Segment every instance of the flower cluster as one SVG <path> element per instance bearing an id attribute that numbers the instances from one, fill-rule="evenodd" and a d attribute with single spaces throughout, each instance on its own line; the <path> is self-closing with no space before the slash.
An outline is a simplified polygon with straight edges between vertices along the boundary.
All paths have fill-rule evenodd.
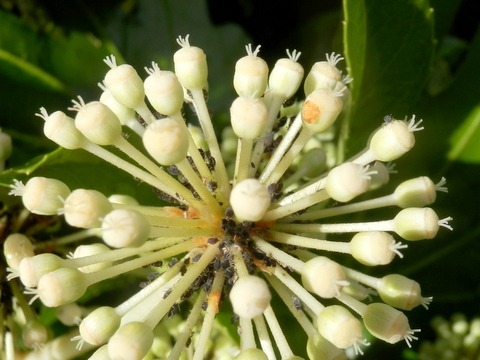
<path id="1" fill-rule="evenodd" d="M 423 129 L 414 117 L 400 121 L 388 115 L 371 137 L 365 150 L 341 164 L 336 149 L 336 122 L 345 121 L 350 79 L 336 67 L 341 57 L 333 53 L 314 65 L 304 80 L 304 68 L 297 62 L 301 53 L 287 51 L 288 56 L 277 61 L 271 72 L 257 49 L 247 46 L 247 55 L 236 62 L 233 84 L 238 96 L 230 107 L 231 128 L 224 131 L 223 142 L 218 142 L 206 102 L 208 88 L 206 55 L 200 48 L 190 45 L 188 37 L 177 39 L 180 48 L 174 55 L 175 72 L 161 70 L 155 62 L 146 71 L 148 76 L 143 81 L 134 68 L 126 64 L 118 65 L 113 55 L 104 60 L 110 68 L 101 85 L 103 92 L 99 101 L 86 102 L 80 97 L 72 103 L 73 118 L 61 111 L 49 113 L 43 107 L 37 115 L 44 120 L 44 135 L 65 149 L 84 149 L 152 187 L 159 198 L 157 207 L 141 205 L 135 198 L 122 194 L 104 194 L 92 189 L 72 189 L 55 178 L 33 177 L 24 184 L 16 180 L 11 193 L 22 197 L 23 204 L 32 214 L 61 215 L 70 226 L 83 229 L 59 239 L 57 243 L 79 244 L 69 256 L 35 250 L 31 239 L 21 234 L 11 234 L 3 246 L 13 283 L 18 276 L 28 293 L 48 307 L 58 307 L 71 325 L 78 324 L 75 346 L 47 344 L 44 348 L 30 353 L 26 359 L 66 359 L 98 347 L 90 359 L 142 359 L 146 357 L 176 359 L 188 353 L 188 359 L 220 358 L 220 342 L 230 351 L 221 356 L 239 359 L 297 359 L 271 305 L 273 295 L 279 297 L 307 337 L 306 352 L 311 359 L 342 359 L 349 348 L 359 355 L 368 344 L 362 331 L 363 326 L 375 337 L 389 343 L 417 339 L 404 312 L 422 304 L 426 308 L 432 298 L 423 297 L 418 283 L 397 273 L 375 278 L 331 259 L 329 253 L 348 254 L 364 266 L 388 265 L 407 246 L 397 241 L 396 236 L 408 241 L 434 238 L 440 227 L 450 228 L 447 218 L 441 220 L 430 207 L 439 191 L 446 191 L 444 178 L 436 184 L 424 176 L 402 182 L 391 195 L 350 203 L 352 199 L 386 184 L 393 169 L 388 165 L 415 146 L 415 132 Z M 82 312 L 76 303 L 92 284 L 149 266 L 153 271 L 135 294 L 122 303 Z M 227 340 L 211 342 L 219 331 L 215 317 L 230 302 L 240 338 L 239 348 Z M 324 221 L 328 218 L 394 205 L 401 209 L 393 219 L 370 222 Z M 165 324 L 181 310 L 184 316 L 174 343 L 159 340 Z M 201 128 L 187 125 L 182 113 L 185 102 L 193 108 Z M 303 82 L 305 101 L 291 101 Z M 102 240 L 94 243 L 81 242 L 94 235 Z M 46 336 L 34 344 L 47 341 Z"/>

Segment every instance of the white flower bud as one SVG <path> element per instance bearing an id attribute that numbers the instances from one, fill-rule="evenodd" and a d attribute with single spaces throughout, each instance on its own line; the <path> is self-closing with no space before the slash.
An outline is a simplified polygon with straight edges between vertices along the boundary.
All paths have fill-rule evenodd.
<path id="1" fill-rule="evenodd" d="M 260 349 L 252 348 L 247 349 L 243 350 L 233 359 L 238 360 L 268 360 L 268 358 L 266 354 Z"/>
<path id="2" fill-rule="evenodd" d="M 104 83 L 116 100 L 121 104 L 129 108 L 135 109 L 141 107 L 144 103 L 145 94 L 144 93 L 143 82 L 134 68 L 130 65 L 124 64 L 117 66 L 113 57 L 105 59 L 105 61 L 111 68 L 107 73 L 104 80 Z"/>
<path id="3" fill-rule="evenodd" d="M 404 209 L 397 214 L 393 220 L 394 231 L 404 239 L 412 241 L 426 239 L 431 239 L 435 237 L 439 229 L 440 225 L 439 219 L 435 211 L 430 208 L 419 208 L 414 207 L 410 208 Z"/>
<path id="4" fill-rule="evenodd" d="M 43 275 L 38 282 L 38 295 L 43 304 L 48 307 L 55 307 L 76 301 L 84 294 L 88 286 L 86 279 L 83 273 L 76 269 L 70 268 L 62 267 Z"/>
<path id="5" fill-rule="evenodd" d="M 154 65 L 153 69 L 149 69 L 148 72 L 150 76 L 146 78 L 144 83 L 145 93 L 150 103 L 156 111 L 165 116 L 171 116 L 179 113 L 183 105 L 184 99 L 183 89 L 176 75 L 170 71 L 162 71 L 159 69 L 157 64 L 153 63 Z"/>
<path id="6" fill-rule="evenodd" d="M 395 248 L 396 243 L 392 235 L 386 232 L 373 231 L 371 232 L 364 232 L 358 233 L 350 240 L 350 248 L 352 256 L 364 265 L 372 266 L 389 264 L 394 258 L 396 253 Z"/>
<path id="7" fill-rule="evenodd" d="M 20 276 L 20 279 L 26 287 L 36 287 L 40 278 L 44 275 L 61 267 L 64 265 L 64 260 L 58 256 L 54 254 L 48 253 L 44 253 L 30 257 L 26 257 L 22 260 L 21 260 L 18 268 Z"/>
<path id="8" fill-rule="evenodd" d="M 402 275 L 396 274 L 390 274 L 383 277 L 376 289 L 384 302 L 394 307 L 404 310 L 410 310 L 421 304 L 426 307 L 431 300 L 431 298 L 425 298 L 421 296 L 421 291 L 420 286 L 417 282 Z"/>
<path id="9" fill-rule="evenodd" d="M 401 312 L 388 305 L 381 303 L 368 304 L 363 316 L 364 324 L 369 332 L 374 336 L 388 343 L 393 344 L 405 339 L 410 347 L 409 341 L 417 338 L 413 336 L 415 330 L 411 330 L 406 316 Z"/>
<path id="10" fill-rule="evenodd" d="M 57 111 L 50 115 L 47 114 L 45 109 L 41 108 L 41 113 L 36 115 L 43 118 L 45 120 L 44 129 L 45 136 L 59 145 L 64 148 L 72 150 L 74 149 L 83 148 L 87 141 L 86 137 L 74 126 L 74 120 L 61 111 Z"/>
<path id="11" fill-rule="evenodd" d="M 413 134 L 414 131 L 421 130 L 416 128 L 417 124 L 413 125 L 414 116 L 411 121 L 408 123 L 404 121 L 394 119 L 389 122 L 384 124 L 375 132 L 370 141 L 369 146 L 369 150 L 375 159 L 380 161 L 389 162 L 397 159 L 410 150 L 415 145 L 415 138 Z"/>
<path id="12" fill-rule="evenodd" d="M 329 341 L 319 334 L 315 334 L 317 335 L 309 336 L 307 343 L 307 352 L 309 359 L 322 360 L 346 360 L 347 358 L 345 352 L 334 345 Z"/>
<path id="13" fill-rule="evenodd" d="M 317 323 L 318 329 L 321 335 L 337 347 L 341 349 L 345 349 L 356 345 L 362 338 L 362 326 L 359 320 L 352 315 L 347 309 L 339 305 L 333 305 L 327 307 L 318 314 Z"/>
<path id="14" fill-rule="evenodd" d="M 101 220 L 106 214 L 112 210 L 112 205 L 103 194 L 95 190 L 77 189 L 72 192 L 67 198 L 64 205 L 64 209 L 65 219 L 69 225 L 84 228 L 95 228 L 101 226 Z"/>
<path id="15" fill-rule="evenodd" d="M 335 65 L 328 61 L 321 61 L 315 63 L 312 67 L 310 71 L 305 78 L 304 89 L 305 96 L 307 96 L 317 89 L 329 89 L 333 90 L 336 88 L 337 84 L 342 78 L 341 72 L 337 69 Z"/>
<path id="16" fill-rule="evenodd" d="M 135 111 L 131 108 L 129 108 L 122 104 L 117 101 L 113 96 L 110 91 L 111 90 L 106 89 L 100 97 L 99 101 L 109 107 L 111 111 L 113 111 L 122 125 L 126 125 L 130 120 L 135 118 Z"/>
<path id="17" fill-rule="evenodd" d="M 62 208 L 64 199 L 68 197 L 71 192 L 67 185 L 60 181 L 60 180 L 42 177 L 34 177 L 29 180 L 24 187 L 20 186 L 16 184 L 12 193 L 17 194 L 22 196 L 22 201 L 25 207 L 33 213 L 40 215 L 54 215 L 58 214 L 58 210 Z"/>
<path id="18" fill-rule="evenodd" d="M 101 243 L 95 243 L 93 244 L 85 245 L 81 245 L 76 248 L 72 257 L 76 259 L 78 258 L 100 254 L 105 253 L 111 250 L 105 245 Z M 110 267 L 113 263 L 109 261 L 105 261 L 107 262 L 102 262 L 94 264 L 81 267 L 77 269 L 84 273 L 89 273 L 94 272 Z"/>
<path id="19" fill-rule="evenodd" d="M 253 140 L 261 135 L 265 127 L 268 115 L 268 111 L 262 99 L 251 97 L 238 97 L 233 102 L 230 108 L 230 114 L 232 127 L 238 137 Z"/>
<path id="20" fill-rule="evenodd" d="M 327 175 L 325 189 L 329 196 L 333 198 L 334 200 L 342 202 L 347 202 L 368 190 L 370 185 L 370 177 L 365 167 L 355 163 L 350 162 L 346 162 L 330 170 L 329 174 Z"/>
<path id="21" fill-rule="evenodd" d="M 102 237 L 105 243 L 110 246 L 115 248 L 132 247 L 138 246 L 142 244 L 147 240 L 151 227 L 146 218 L 136 211 L 124 209 L 116 209 L 107 214 L 103 220 L 102 225 Z"/>
<path id="22" fill-rule="evenodd" d="M 300 54 L 295 51 L 291 54 L 287 51 L 288 58 L 283 58 L 278 60 L 273 68 L 269 77 L 269 91 L 284 99 L 288 99 L 294 95 L 300 86 L 304 73 L 304 69 L 297 61 Z"/>
<path id="23" fill-rule="evenodd" d="M 206 89 L 207 87 L 208 70 L 206 56 L 202 49 L 190 45 L 188 40 L 189 36 L 188 34 L 183 40 L 180 36 L 177 40 L 177 42 L 181 47 L 174 55 L 174 63 L 175 73 L 183 87 L 187 89 Z"/>
<path id="24" fill-rule="evenodd" d="M 234 211 L 236 218 L 240 221 L 258 221 L 262 219 L 270 205 L 270 195 L 266 186 L 256 179 L 246 179 L 241 181 L 234 186 L 230 195 L 230 203 Z"/>
<path id="25" fill-rule="evenodd" d="M 94 345 L 101 345 L 107 342 L 120 326 L 121 318 L 117 313 L 114 308 L 107 306 L 102 306 L 93 311 L 83 319 L 79 326 L 80 336 L 88 343 Z"/>
<path id="26" fill-rule="evenodd" d="M 332 298 L 338 295 L 344 285 L 347 285 L 346 279 L 346 275 L 342 267 L 337 263 L 326 257 L 318 256 L 305 263 L 301 273 L 303 287 L 323 298 Z"/>
<path id="27" fill-rule="evenodd" d="M 427 176 L 423 176 L 402 182 L 395 190 L 394 195 L 397 200 L 397 205 L 403 208 L 412 207 L 421 207 L 431 205 L 436 200 L 436 186 Z"/>
<path id="28" fill-rule="evenodd" d="M 185 159 L 187 154 L 189 143 L 189 139 L 185 129 L 181 125 L 171 118 L 165 118 L 154 122 L 147 127 L 142 139 L 146 150 L 159 164 L 167 166 L 176 164 Z"/>
<path id="29" fill-rule="evenodd" d="M 72 326 L 77 325 L 80 323 L 83 313 L 82 308 L 76 303 L 66 304 L 55 308 L 55 314 L 58 320 L 62 323 L 67 326 Z"/>
<path id="30" fill-rule="evenodd" d="M 268 74 L 268 67 L 265 61 L 259 57 L 257 55 L 260 49 L 259 45 L 253 52 L 250 44 L 246 46 L 247 55 L 238 60 L 235 66 L 235 70 L 233 84 L 236 91 L 239 96 L 250 97 L 261 97 L 265 92 L 267 86 Z"/>
<path id="31" fill-rule="evenodd" d="M 28 237 L 23 234 L 19 233 L 13 233 L 8 236 L 5 240 L 3 246 L 3 252 L 8 265 L 12 270 L 18 270 L 20 262 L 25 258 L 34 256 L 33 246 L 31 242 Z"/>
<path id="32" fill-rule="evenodd" d="M 333 124 L 342 110 L 343 106 L 343 102 L 339 96 L 330 90 L 324 89 L 317 89 L 306 98 L 301 110 L 301 114 L 304 125 L 313 132 L 320 132 L 325 130 Z"/>
<path id="33" fill-rule="evenodd" d="M 122 132 L 120 120 L 110 108 L 104 104 L 98 101 L 94 101 L 87 104 L 78 106 L 78 112 L 75 118 L 75 125 L 80 132 L 91 141 L 99 145 L 113 145 L 121 136 Z"/>
<path id="34" fill-rule="evenodd" d="M 234 313 L 242 317 L 250 319 L 262 314 L 270 303 L 271 297 L 271 293 L 265 280 L 253 275 L 248 275 L 239 278 L 234 284 L 229 295 L 230 301 L 231 301 Z"/>
<path id="35" fill-rule="evenodd" d="M 31 320 L 24 326 L 22 336 L 24 344 L 29 348 L 33 349 L 37 349 L 43 345 L 48 341 L 49 333 L 48 328 L 38 320 Z"/>
<path id="36" fill-rule="evenodd" d="M 148 352 L 153 342 L 154 337 L 153 332 L 148 326 L 141 322 L 130 322 L 120 327 L 120 328 L 110 339 L 108 343 L 108 354 L 110 359 L 121 360 L 142 360 L 143 358 Z"/>

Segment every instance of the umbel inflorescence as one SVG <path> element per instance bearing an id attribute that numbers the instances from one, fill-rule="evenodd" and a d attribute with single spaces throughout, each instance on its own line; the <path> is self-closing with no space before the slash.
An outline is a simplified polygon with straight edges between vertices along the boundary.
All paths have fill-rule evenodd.
<path id="1" fill-rule="evenodd" d="M 80 97 L 72 103 L 73 118 L 60 111 L 49 113 L 43 107 L 37 115 L 45 121 L 44 134 L 65 149 L 85 149 L 154 188 L 159 198 L 157 207 L 144 206 L 131 197 L 120 194 L 103 194 L 93 189 L 71 189 L 59 180 L 39 177 L 13 184 L 12 194 L 21 196 L 26 209 L 41 215 L 63 215 L 68 225 L 83 229 L 62 242 L 98 236 L 102 241 L 80 245 L 67 258 L 49 252 L 35 255 L 30 240 L 21 234 L 11 235 L 4 246 L 11 273 L 10 280 L 18 276 L 34 302 L 37 298 L 47 307 L 63 307 L 78 301 L 91 285 L 149 265 L 154 273 L 128 301 L 110 306 L 102 306 L 77 317 L 79 332 L 76 338 L 78 351 L 99 347 L 90 359 L 141 359 L 145 357 L 176 359 L 187 353 L 189 359 L 215 358 L 217 350 L 209 339 L 216 330 L 215 315 L 230 301 L 238 326 L 240 346 L 228 356 L 238 359 L 297 359 L 271 305 L 272 295 L 284 302 L 297 326 L 307 334 L 306 352 L 311 359 L 345 359 L 345 348 L 361 354 L 368 344 L 362 326 L 373 336 L 391 344 L 405 340 L 408 346 L 416 337 L 404 312 L 422 304 L 426 308 L 432 298 L 423 297 L 418 283 L 397 273 L 376 278 L 328 258 L 331 252 L 349 255 L 361 264 L 372 266 L 389 264 L 406 246 L 395 239 L 399 237 L 409 241 L 434 238 L 441 226 L 449 228 L 448 218 L 440 220 L 430 206 L 435 200 L 437 191 L 446 191 L 444 178 L 436 184 L 424 176 L 402 182 L 391 195 L 350 203 L 353 199 L 388 182 L 391 169 L 387 164 L 413 148 L 415 132 L 423 129 L 414 117 L 400 121 L 388 115 L 371 137 L 365 150 L 347 161 L 338 164 L 334 145 L 336 120 L 343 117 L 350 79 L 335 67 L 342 58 L 334 54 L 315 64 L 304 80 L 305 101 L 290 102 L 302 84 L 304 71 L 297 61 L 301 53 L 287 51 L 288 57 L 278 60 L 271 71 L 258 55 L 259 49 L 247 45 L 247 55 L 236 63 L 233 83 L 238 96 L 230 107 L 231 129 L 225 131 L 222 144 L 217 139 L 206 102 L 208 85 L 206 56 L 202 50 L 189 44 L 188 37 L 177 40 L 181 48 L 174 54 L 175 72 L 162 70 L 153 62 L 144 81 L 128 64 L 118 65 L 113 55 L 104 60 L 110 68 L 101 85 L 103 92 L 99 101 L 86 102 Z M 401 209 L 393 219 L 362 223 L 335 221 L 336 216 L 394 205 Z M 183 317 L 175 343 L 158 347 L 158 328 L 181 308 Z M 182 110 L 186 102 L 192 107 L 202 129 L 186 124 Z M 31 353 L 29 359 L 38 359 L 52 349 L 48 343 L 44 349 Z M 227 149 L 234 138 L 237 146 L 232 158 Z M 140 138 L 144 148 L 135 147 L 130 140 Z M 127 156 L 111 151 L 112 146 Z M 59 358 L 67 358 L 66 349 Z"/>

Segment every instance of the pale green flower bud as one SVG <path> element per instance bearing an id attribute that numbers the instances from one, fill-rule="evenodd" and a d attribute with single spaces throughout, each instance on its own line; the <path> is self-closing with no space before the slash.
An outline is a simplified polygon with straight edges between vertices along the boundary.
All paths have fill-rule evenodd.
<path id="1" fill-rule="evenodd" d="M 291 54 L 287 49 L 288 58 L 283 58 L 278 60 L 273 68 L 269 77 L 269 91 L 284 99 L 288 99 L 294 95 L 300 86 L 304 73 L 304 69 L 297 61 L 301 53 L 297 53 L 295 49 Z"/>
<path id="2" fill-rule="evenodd" d="M 153 69 L 147 69 L 149 76 L 144 82 L 145 93 L 150 103 L 156 111 L 165 116 L 171 116 L 179 113 L 183 105 L 184 99 L 183 89 L 176 75 L 170 71 L 161 71 L 156 63 L 152 63 Z"/>
<path id="3" fill-rule="evenodd" d="M 121 360 L 141 360 L 148 352 L 153 342 L 154 335 L 152 329 L 143 323 L 139 322 L 130 322 L 120 327 L 120 328 L 110 339 L 108 343 L 108 352 L 110 359 Z"/>
<path id="4" fill-rule="evenodd" d="M 117 330 L 120 326 L 121 317 L 116 312 L 114 308 L 106 306 L 102 306 L 93 311 L 83 319 L 79 326 L 80 336 L 88 343 L 94 345 L 100 345 L 106 343 Z"/>
<path id="5" fill-rule="evenodd" d="M 48 307 L 55 307 L 76 301 L 84 294 L 88 286 L 87 281 L 83 273 L 76 269 L 70 268 L 62 267 L 43 275 L 38 282 L 38 295 L 43 304 Z"/>
<path id="6" fill-rule="evenodd" d="M 317 62 L 313 65 L 305 80 L 304 87 L 305 96 L 309 95 L 314 91 L 318 89 L 328 89 L 335 90 L 337 86 L 337 82 L 341 81 L 342 75 L 340 71 L 336 68 L 336 64 L 343 59 L 340 55 L 335 55 L 334 52 L 331 56 L 327 55 L 327 61 L 323 61 Z"/>
<path id="7" fill-rule="evenodd" d="M 236 62 L 233 84 L 236 91 L 239 96 L 250 97 L 261 97 L 265 92 L 267 86 L 268 74 L 268 66 L 264 60 L 257 56 L 260 49 L 259 45 L 253 52 L 251 44 L 246 46 L 247 56 L 243 57 Z"/>
<path id="8" fill-rule="evenodd" d="M 342 202 L 347 202 L 368 190 L 370 185 L 370 178 L 369 173 L 365 167 L 351 162 L 346 162 L 330 170 L 329 174 L 327 175 L 325 189 L 329 196 L 333 198 L 334 200 Z"/>
<path id="9" fill-rule="evenodd" d="M 182 86 L 187 89 L 206 89 L 207 87 L 208 70 L 206 56 L 202 49 L 189 45 L 188 34 L 184 39 L 180 37 L 177 39 L 177 43 L 182 47 L 174 55 L 174 61 L 175 73 Z"/>
<path id="10" fill-rule="evenodd" d="M 76 303 L 66 304 L 55 308 L 55 314 L 58 320 L 63 324 L 67 326 L 72 326 L 77 325 L 80 323 L 83 313 L 83 309 Z"/>
<path id="11" fill-rule="evenodd" d="M 81 245 L 76 248 L 73 255 L 75 259 L 88 256 L 96 255 L 108 252 L 111 250 L 107 246 L 101 243 L 95 243 L 93 244 L 85 245 Z M 89 273 L 94 272 L 110 267 L 113 263 L 109 261 L 105 261 L 107 262 L 102 262 L 94 264 L 81 267 L 77 269 L 84 273 Z"/>
<path id="12" fill-rule="evenodd" d="M 44 129 L 44 133 L 46 137 L 64 148 L 72 150 L 74 149 L 83 148 L 87 141 L 84 135 L 75 127 L 74 120 L 61 111 L 57 111 L 50 115 L 46 112 L 45 108 L 41 108 L 41 113 L 35 114 L 45 120 Z"/>
<path id="13" fill-rule="evenodd" d="M 421 291 L 420 286 L 417 282 L 399 274 L 390 274 L 382 278 L 377 288 L 378 293 L 384 302 L 394 307 L 404 310 L 410 310 L 421 304 L 426 308 L 432 299 L 433 298 L 425 298 L 421 296 Z"/>
<path id="14" fill-rule="evenodd" d="M 75 118 L 75 125 L 82 134 L 91 141 L 99 145 L 113 145 L 122 135 L 122 130 L 120 121 L 113 111 L 106 105 L 98 101 L 94 101 L 87 104 L 78 103 L 76 108 L 78 112 Z"/>
<path id="15" fill-rule="evenodd" d="M 23 234 L 19 233 L 13 233 L 8 236 L 5 240 L 3 246 L 3 252 L 6 260 L 9 267 L 14 270 L 18 270 L 20 263 L 25 257 L 31 257 L 35 256 L 32 244 L 28 237 Z"/>
<path id="16" fill-rule="evenodd" d="M 414 207 L 410 208 L 404 209 L 397 214 L 393 220 L 394 231 L 404 239 L 412 241 L 426 239 L 431 239 L 435 237 L 440 227 L 443 226 L 452 229 L 447 225 L 447 221 L 451 218 L 440 220 L 434 210 L 430 208 L 419 208 Z"/>
<path id="17" fill-rule="evenodd" d="M 20 183 L 16 183 L 13 188 L 12 194 L 21 195 L 24 206 L 33 213 L 40 215 L 56 215 L 63 206 L 63 201 L 70 195 L 71 191 L 62 181 L 56 179 L 41 177 L 34 177 L 27 181 L 26 185 L 23 188 Z"/>
<path id="18" fill-rule="evenodd" d="M 362 232 L 355 235 L 350 242 L 350 248 L 352 256 L 362 264 L 370 266 L 385 265 L 390 263 L 398 252 L 396 248 L 396 243 L 392 235 L 386 232 L 372 231 L 374 232 Z"/>
<path id="19" fill-rule="evenodd" d="M 24 326 L 22 336 L 24 344 L 29 348 L 35 349 L 40 347 L 45 344 L 48 340 L 49 336 L 49 332 L 47 327 L 37 320 L 30 321 Z"/>
<path id="20" fill-rule="evenodd" d="M 18 269 L 21 282 L 27 287 L 36 287 L 40 278 L 44 275 L 59 268 L 63 266 L 64 260 L 58 256 L 54 254 L 48 253 L 44 253 L 29 257 L 25 257 L 20 261 Z"/>
<path id="21" fill-rule="evenodd" d="M 395 190 L 394 195 L 397 200 L 397 205 L 403 208 L 412 207 L 421 207 L 433 204 L 435 202 L 437 189 L 436 186 L 428 177 L 423 176 L 405 181 L 398 186 Z"/>
<path id="22" fill-rule="evenodd" d="M 345 352 L 334 345 L 329 341 L 319 334 L 308 337 L 307 346 L 307 353 L 310 360 L 346 360 L 347 358 Z"/>
<path id="23" fill-rule="evenodd" d="M 352 315 L 347 309 L 339 305 L 333 305 L 327 307 L 318 314 L 317 324 L 320 334 L 338 348 L 345 349 L 357 345 L 362 338 L 362 326 L 359 320 Z"/>
<path id="24" fill-rule="evenodd" d="M 116 100 L 108 89 L 105 89 L 100 97 L 99 101 L 109 107 L 111 111 L 113 111 L 122 125 L 126 125 L 130 120 L 135 119 L 135 111 L 131 108 L 127 107 Z"/>

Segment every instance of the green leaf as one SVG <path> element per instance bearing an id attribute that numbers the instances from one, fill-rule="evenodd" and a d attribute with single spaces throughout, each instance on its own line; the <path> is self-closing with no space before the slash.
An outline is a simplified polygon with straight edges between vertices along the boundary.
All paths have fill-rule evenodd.
<path id="1" fill-rule="evenodd" d="M 391 114 L 397 118 L 402 118 L 409 112 L 424 88 L 430 72 L 433 56 L 434 42 L 433 33 L 433 11 L 426 0 L 385 2 L 381 0 L 344 0 L 345 21 L 344 38 L 345 54 L 349 73 L 354 79 L 351 84 L 353 107 L 351 125 L 352 133 L 365 135 L 363 138 L 355 137 L 351 142 L 356 145 L 364 143 L 368 136 L 363 129 L 371 129 L 380 125 L 384 115 Z"/>
<path id="2" fill-rule="evenodd" d="M 480 138 L 480 105 L 475 108 L 472 111 L 466 119 L 450 138 L 450 142 L 452 146 L 447 156 L 451 161 L 460 161 L 477 163 L 480 162 L 480 142 L 478 141 Z"/>

